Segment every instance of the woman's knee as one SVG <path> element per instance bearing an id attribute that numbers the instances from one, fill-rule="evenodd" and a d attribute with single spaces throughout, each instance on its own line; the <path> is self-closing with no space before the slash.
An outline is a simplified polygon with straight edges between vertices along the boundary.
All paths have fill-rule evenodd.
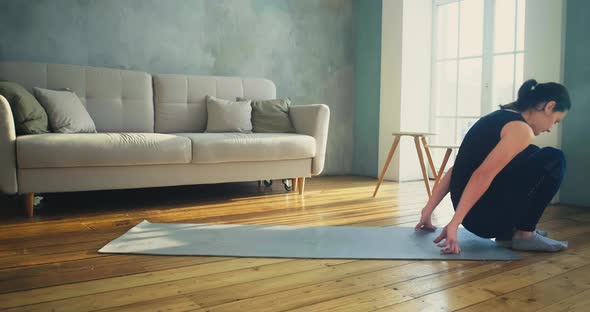
<path id="1" fill-rule="evenodd" d="M 522 153 L 526 155 L 528 156 L 526 157 L 532 157 L 530 156 L 536 155 L 536 154 L 540 149 L 537 145 L 531 144 L 529 145 L 528 145 Z"/>
<path id="2" fill-rule="evenodd" d="M 542 147 L 536 155 L 541 158 L 545 170 L 554 174 L 558 177 L 562 177 L 565 171 L 566 167 L 566 161 L 564 153 L 559 149 L 551 147 Z"/>
<path id="3" fill-rule="evenodd" d="M 565 156 L 563 152 L 559 149 L 552 147 L 542 147 L 538 152 L 539 157 L 541 157 L 549 162 L 554 162 L 556 161 L 562 163 L 565 167 Z"/>

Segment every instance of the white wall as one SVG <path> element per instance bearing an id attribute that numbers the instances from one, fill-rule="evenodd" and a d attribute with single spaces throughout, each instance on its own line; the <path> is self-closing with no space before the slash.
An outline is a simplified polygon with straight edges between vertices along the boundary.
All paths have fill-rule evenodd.
<path id="1" fill-rule="evenodd" d="M 401 123 L 401 88 L 402 66 L 402 32 L 403 0 L 384 0 L 382 7 L 382 37 L 381 60 L 381 93 L 379 119 L 379 152 L 378 161 L 380 174 L 393 141 L 392 132 L 400 131 Z M 385 177 L 388 180 L 399 180 L 399 170 L 400 152 L 396 152 L 393 160 Z"/>
<path id="2" fill-rule="evenodd" d="M 430 127 L 431 56 L 432 0 L 405 0 L 403 10 L 402 70 L 401 121 L 401 129 L 405 131 L 428 132 Z M 410 137 L 405 139 L 401 151 L 401 168 L 399 180 L 403 181 L 410 180 L 423 179 L 415 146 Z"/>
<path id="3" fill-rule="evenodd" d="M 379 171 L 380 173 L 387 156 L 393 140 L 391 133 L 395 131 L 429 131 L 431 45 L 432 0 L 383 0 L 383 8 L 381 82 L 380 124 L 379 141 Z M 401 181 L 422 179 L 422 176 L 414 143 L 411 137 L 403 137 L 385 178 L 389 180 Z"/>
<path id="4" fill-rule="evenodd" d="M 563 51 L 565 35 L 565 0 L 527 0 L 526 6 L 524 75 L 525 79 L 534 78 L 540 82 L 563 82 Z M 550 146 L 558 148 L 561 146 L 561 127 L 554 127 L 551 133 L 545 133 L 535 138 L 534 144 L 541 146 Z"/>

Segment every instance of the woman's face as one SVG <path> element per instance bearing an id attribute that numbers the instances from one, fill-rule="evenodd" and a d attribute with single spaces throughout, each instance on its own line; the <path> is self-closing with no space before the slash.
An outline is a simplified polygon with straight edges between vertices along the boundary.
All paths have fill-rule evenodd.
<path id="1" fill-rule="evenodd" d="M 529 123 L 532 128 L 535 135 L 537 136 L 544 132 L 551 132 L 552 127 L 563 120 L 567 112 L 554 111 L 556 103 L 555 101 L 550 101 L 543 105 L 538 108 L 531 111 Z"/>

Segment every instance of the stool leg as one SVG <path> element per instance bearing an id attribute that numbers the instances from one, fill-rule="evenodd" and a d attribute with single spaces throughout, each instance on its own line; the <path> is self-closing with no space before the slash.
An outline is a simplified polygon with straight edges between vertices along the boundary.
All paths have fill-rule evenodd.
<path id="1" fill-rule="evenodd" d="M 430 150 L 426 141 L 426 139 L 423 135 L 421 138 L 421 139 L 426 155 L 432 172 L 435 176 L 436 179 L 436 177 L 437 171 L 436 171 L 433 160 L 431 155 Z"/>
<path id="2" fill-rule="evenodd" d="M 429 183 L 426 171 L 426 168 L 424 164 L 424 160 L 422 152 L 420 145 L 419 137 L 415 136 L 417 137 L 414 137 L 415 144 L 418 155 L 423 177 L 427 191 L 429 198 L 431 195 L 430 185 Z"/>
<path id="3" fill-rule="evenodd" d="M 396 136 L 392 145 L 385 163 L 380 175 L 379 180 L 374 191 L 373 196 L 374 197 L 376 197 L 377 191 L 378 193 L 379 188 L 382 183 L 384 179 L 384 176 L 386 172 L 391 161 L 395 151 L 398 145 L 400 140 L 400 136 Z"/>
<path id="4" fill-rule="evenodd" d="M 434 189 L 440 181 L 441 178 L 447 163 L 452 152 L 452 149 L 447 147 L 443 161 L 436 178 L 433 188 L 434 191 Z"/>

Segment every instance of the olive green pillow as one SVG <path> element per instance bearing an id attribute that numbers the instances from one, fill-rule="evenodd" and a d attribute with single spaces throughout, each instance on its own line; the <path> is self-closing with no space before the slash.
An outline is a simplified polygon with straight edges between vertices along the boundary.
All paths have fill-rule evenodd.
<path id="1" fill-rule="evenodd" d="M 253 132 L 282 133 L 294 133 L 295 129 L 293 126 L 289 117 L 289 107 L 291 103 L 289 99 L 275 99 L 271 100 L 253 100 L 251 104 L 252 108 L 252 124 Z"/>
<path id="2" fill-rule="evenodd" d="M 34 96 L 18 83 L 7 81 L 0 81 L 0 92 L 9 102 L 13 114 L 15 125 L 16 134 L 19 135 L 38 134 L 50 132 L 48 126 L 48 118 L 45 110 L 44 109 Z"/>

